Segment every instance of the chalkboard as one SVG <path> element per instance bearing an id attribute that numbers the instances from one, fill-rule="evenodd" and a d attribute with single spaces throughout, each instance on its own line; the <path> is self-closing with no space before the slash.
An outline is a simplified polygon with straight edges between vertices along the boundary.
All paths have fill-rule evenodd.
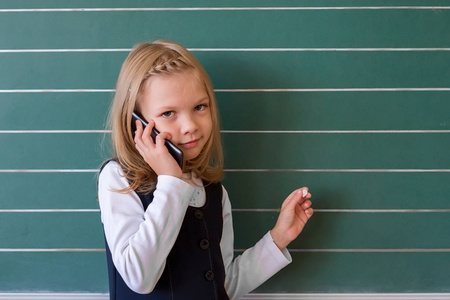
<path id="1" fill-rule="evenodd" d="M 293 262 L 254 292 L 259 293 L 450 293 L 450 287 L 450 53 L 450 7 L 445 0 L 379 0 L 368 2 L 352 0 L 246 1 L 107 1 L 5 0 L 0 3 L 0 237 L 0 293 L 107 293 L 108 287 L 103 237 L 96 193 L 96 178 L 99 166 L 108 156 L 109 134 L 105 122 L 119 68 L 135 43 L 165 38 L 183 44 L 200 60 L 212 79 L 219 105 L 226 164 L 224 184 L 232 201 L 235 230 L 235 250 L 237 254 L 250 247 L 274 225 L 282 201 L 294 188 L 309 186 L 316 212 L 304 231 L 289 247 Z"/>

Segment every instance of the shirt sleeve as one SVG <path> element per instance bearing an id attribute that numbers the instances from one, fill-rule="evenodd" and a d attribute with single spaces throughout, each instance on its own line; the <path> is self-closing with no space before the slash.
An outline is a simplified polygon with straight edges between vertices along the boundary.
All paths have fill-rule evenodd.
<path id="1" fill-rule="evenodd" d="M 231 204 L 225 188 L 223 188 L 223 217 L 224 225 L 221 246 L 226 276 L 225 279 L 225 287 L 230 299 L 238 299 L 253 290 L 259 286 L 291 262 L 292 259 L 287 249 L 280 251 L 274 242 L 269 232 L 266 233 L 261 240 L 256 243 L 253 247 L 248 249 L 233 260 L 234 254 L 234 239 L 231 209 Z"/>
<path id="2" fill-rule="evenodd" d="M 164 270 L 166 259 L 178 236 L 194 187 L 180 179 L 170 176 L 159 176 L 153 200 L 145 212 L 139 197 L 135 192 L 121 193 L 117 191 L 129 186 L 128 182 L 122 174 L 121 169 L 117 163 L 113 161 L 105 166 L 99 177 L 99 201 L 102 221 L 107 242 L 111 251 L 113 263 L 127 285 L 134 291 L 138 293 L 148 293 L 152 291 Z"/>

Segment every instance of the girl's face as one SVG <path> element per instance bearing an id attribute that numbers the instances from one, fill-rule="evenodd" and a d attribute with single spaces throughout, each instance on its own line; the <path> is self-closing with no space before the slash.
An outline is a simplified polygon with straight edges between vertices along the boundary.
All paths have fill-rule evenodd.
<path id="1" fill-rule="evenodd" d="M 153 120 L 155 123 L 155 128 L 162 132 L 166 132 L 170 133 L 172 142 L 183 151 L 185 160 L 189 160 L 198 156 L 208 140 L 212 131 L 212 121 L 210 107 L 210 100 L 203 84 L 197 77 L 193 71 L 182 71 L 184 72 L 174 74 L 167 76 L 153 76 L 148 79 L 138 101 L 138 105 L 143 116 L 148 121 Z"/>

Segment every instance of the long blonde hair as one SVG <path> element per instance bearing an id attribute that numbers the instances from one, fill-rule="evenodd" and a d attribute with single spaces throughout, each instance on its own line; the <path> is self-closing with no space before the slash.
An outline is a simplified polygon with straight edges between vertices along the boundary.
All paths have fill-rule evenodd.
<path id="1" fill-rule="evenodd" d="M 118 79 L 114 99 L 110 111 L 108 122 L 112 132 L 111 134 L 113 155 L 121 167 L 131 186 L 119 192 L 127 192 L 133 190 L 146 193 L 152 190 L 156 184 L 157 176 L 150 166 L 146 163 L 135 147 L 131 123 L 133 110 L 138 110 L 136 102 L 144 88 L 145 82 L 152 76 L 164 76 L 192 70 L 204 85 L 210 101 L 210 109 L 212 121 L 212 134 L 199 155 L 195 158 L 185 162 L 183 172 L 192 172 L 206 182 L 217 182 L 223 178 L 223 154 L 220 135 L 218 109 L 211 80 L 204 69 L 195 57 L 184 47 L 174 42 L 163 40 L 159 40 L 152 43 L 142 43 L 135 46 L 123 63 Z"/>

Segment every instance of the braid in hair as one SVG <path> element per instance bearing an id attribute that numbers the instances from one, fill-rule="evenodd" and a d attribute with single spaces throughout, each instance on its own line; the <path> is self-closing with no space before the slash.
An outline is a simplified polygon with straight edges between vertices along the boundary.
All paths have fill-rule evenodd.
<path id="1" fill-rule="evenodd" d="M 156 65 L 152 68 L 150 69 L 148 73 L 154 74 L 169 73 L 185 68 L 187 65 L 183 58 L 181 57 L 175 57 Z"/>

